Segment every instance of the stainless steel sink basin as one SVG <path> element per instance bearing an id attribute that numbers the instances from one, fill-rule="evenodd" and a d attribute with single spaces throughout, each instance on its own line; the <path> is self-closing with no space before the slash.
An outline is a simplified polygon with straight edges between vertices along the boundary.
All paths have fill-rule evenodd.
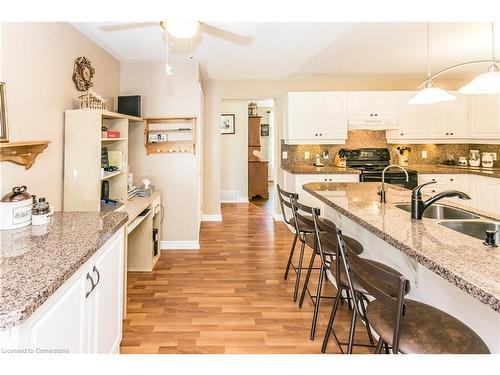
<path id="1" fill-rule="evenodd" d="M 450 206 L 439 204 L 433 204 L 425 210 L 423 216 L 424 218 L 444 220 L 456 220 L 479 219 L 480 217 L 474 214 Z M 402 203 L 400 204 L 395 204 L 396 207 L 405 211 L 411 212 L 411 203 Z"/>
<path id="2" fill-rule="evenodd" d="M 500 223 L 498 222 L 483 220 L 473 220 L 469 221 L 443 221 L 439 222 L 439 224 L 448 228 L 469 236 L 482 240 L 486 238 L 485 230 L 497 231 L 495 238 L 497 244 L 500 244 Z"/>

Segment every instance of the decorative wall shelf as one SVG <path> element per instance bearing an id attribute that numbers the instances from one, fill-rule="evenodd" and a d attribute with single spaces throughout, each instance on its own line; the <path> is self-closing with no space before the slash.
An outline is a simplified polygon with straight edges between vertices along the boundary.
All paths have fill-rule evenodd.
<path id="1" fill-rule="evenodd" d="M 27 141 L 25 142 L 14 142 L 0 143 L 0 161 L 9 161 L 20 165 L 24 165 L 26 170 L 30 168 L 33 164 L 38 154 L 42 153 L 45 148 L 47 148 L 49 141 Z"/>
<path id="2" fill-rule="evenodd" d="M 145 125 L 144 132 L 144 142 L 147 154 L 170 153 L 196 153 L 196 117 L 159 117 L 157 118 L 144 118 Z M 149 140 L 150 133 L 157 134 L 166 134 L 166 140 L 153 142 Z"/>

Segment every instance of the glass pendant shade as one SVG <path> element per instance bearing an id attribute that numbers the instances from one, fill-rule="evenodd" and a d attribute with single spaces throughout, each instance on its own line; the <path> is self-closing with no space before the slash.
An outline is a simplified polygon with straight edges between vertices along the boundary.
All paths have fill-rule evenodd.
<path id="1" fill-rule="evenodd" d="M 194 37 L 198 31 L 200 25 L 198 21 L 178 20 L 172 19 L 165 22 L 166 27 L 169 34 L 176 38 L 184 39 L 188 39 Z"/>
<path id="2" fill-rule="evenodd" d="M 500 72 L 497 67 L 493 65 L 488 72 L 479 75 L 466 85 L 459 89 L 459 92 L 463 94 L 496 94 L 500 93 Z"/>
<path id="3" fill-rule="evenodd" d="M 408 104 L 430 104 L 455 100 L 456 98 L 455 96 L 438 87 L 433 87 L 430 81 L 425 88 L 417 92 L 415 96 L 408 101 Z"/>

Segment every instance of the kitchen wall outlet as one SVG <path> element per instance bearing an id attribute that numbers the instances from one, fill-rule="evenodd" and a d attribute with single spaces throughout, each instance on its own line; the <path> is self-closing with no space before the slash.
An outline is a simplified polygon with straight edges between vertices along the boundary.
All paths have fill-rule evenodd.
<path id="1" fill-rule="evenodd" d="M 495 152 L 490 153 L 492 154 L 494 162 L 495 161 L 497 161 L 497 153 Z"/>
<path id="2" fill-rule="evenodd" d="M 310 153 L 307 151 L 304 152 L 304 157 L 306 160 L 310 159 Z"/>
<path id="3" fill-rule="evenodd" d="M 428 154 L 427 151 L 423 150 L 422 152 L 421 150 L 421 157 L 424 159 L 428 158 Z"/>
<path id="4" fill-rule="evenodd" d="M 282 159 L 285 160 L 286 160 L 288 155 L 287 152 L 288 151 L 282 151 Z"/>

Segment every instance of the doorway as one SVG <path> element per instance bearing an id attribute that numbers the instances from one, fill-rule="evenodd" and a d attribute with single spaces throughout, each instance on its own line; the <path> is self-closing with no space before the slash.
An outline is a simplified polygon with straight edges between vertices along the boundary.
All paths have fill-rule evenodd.
<path id="1" fill-rule="evenodd" d="M 275 99 L 222 99 L 221 104 L 221 173 L 221 203 L 238 203 L 249 202 L 261 207 L 268 213 L 274 216 L 274 195 L 275 155 L 275 137 L 277 133 L 275 127 Z M 249 106 L 250 102 L 254 107 L 251 113 Z"/>
<path id="2" fill-rule="evenodd" d="M 249 199 L 251 203 L 261 208 L 269 214 L 273 216 L 274 208 L 274 170 L 275 166 L 274 157 L 274 140 L 275 128 L 274 115 L 275 107 L 273 99 L 261 99 L 257 100 L 249 101 L 249 162 L 248 166 L 249 170 L 248 175 Z M 254 165 L 254 163 L 260 164 L 262 165 Z"/>

